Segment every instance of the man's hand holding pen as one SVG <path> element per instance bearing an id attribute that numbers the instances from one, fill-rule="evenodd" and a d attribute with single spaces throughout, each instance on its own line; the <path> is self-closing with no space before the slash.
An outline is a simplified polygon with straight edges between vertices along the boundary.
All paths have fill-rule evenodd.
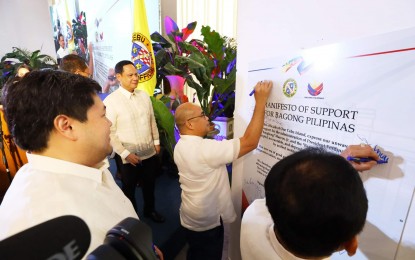
<path id="1" fill-rule="evenodd" d="M 381 161 L 378 155 L 373 149 L 370 145 L 360 144 L 362 145 L 351 145 L 346 148 L 341 154 L 341 156 L 348 160 L 354 168 L 358 171 L 364 171 L 369 170 L 374 166 L 380 162 L 381 163 L 386 163 L 382 161 Z"/>

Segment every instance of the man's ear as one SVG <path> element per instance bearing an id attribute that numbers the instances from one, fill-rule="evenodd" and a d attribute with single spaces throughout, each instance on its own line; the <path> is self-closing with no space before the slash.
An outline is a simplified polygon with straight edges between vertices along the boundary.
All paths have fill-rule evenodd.
<path id="1" fill-rule="evenodd" d="M 73 141 L 77 139 L 75 133 L 72 128 L 72 125 L 74 121 L 73 119 L 65 115 L 59 115 L 55 117 L 54 122 L 54 127 L 56 132 Z"/>
<path id="2" fill-rule="evenodd" d="M 192 124 L 189 120 L 186 120 L 185 125 L 187 128 L 193 130 L 194 128 Z"/>
<path id="3" fill-rule="evenodd" d="M 344 249 L 346 250 L 349 256 L 353 256 L 356 252 L 358 247 L 358 242 L 357 235 L 351 239 L 343 244 Z"/>

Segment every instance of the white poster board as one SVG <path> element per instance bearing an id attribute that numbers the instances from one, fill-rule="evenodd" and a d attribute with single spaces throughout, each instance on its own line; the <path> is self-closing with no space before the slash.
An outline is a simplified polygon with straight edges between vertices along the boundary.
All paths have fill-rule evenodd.
<path id="1" fill-rule="evenodd" d="M 132 40 L 134 11 L 134 0 L 102 0 L 98 2 L 91 0 L 56 0 L 50 6 L 50 10 L 55 41 L 57 41 L 59 32 L 64 35 L 66 44 L 71 53 L 77 54 L 86 59 L 89 65 L 92 66 L 93 77 L 104 89 L 104 86 L 111 83 L 111 88 L 110 92 L 117 88 L 116 82 L 110 81 L 109 77 L 114 76 L 114 72 L 109 70 L 114 68 L 116 63 L 122 60 L 131 60 Z M 147 0 L 145 4 L 150 33 L 155 31 L 159 31 L 159 1 Z M 83 47 L 79 51 L 78 44 L 79 40 L 76 36 L 69 40 L 74 34 L 72 29 L 74 20 L 82 20 L 86 31 Z M 86 55 L 88 46 L 93 53 Z M 91 57 L 93 62 L 88 62 Z"/>
<path id="2" fill-rule="evenodd" d="M 274 59 L 257 61 L 249 65 L 248 84 L 253 87 L 257 81 L 266 79 L 274 81 L 274 88 L 267 104 L 264 128 L 258 148 L 252 153 L 245 157 L 243 171 L 243 190 L 249 202 L 264 196 L 263 183 L 270 168 L 280 159 L 298 150 L 308 146 L 321 146 L 338 154 L 349 144 L 367 143 L 389 159 L 387 164 L 379 165 L 361 175 L 368 195 L 369 207 L 366 226 L 361 236 L 359 249 L 354 259 L 394 259 L 397 253 L 403 231 L 414 193 L 415 181 L 415 132 L 411 126 L 413 119 L 412 113 L 415 109 L 415 28 L 307 50 Z M 249 107 L 243 116 L 248 122 L 252 114 L 254 103 L 253 97 L 245 93 L 241 102 Z M 348 259 L 347 253 L 342 252 L 333 254 L 332 259 Z"/>
<path id="3" fill-rule="evenodd" d="M 91 37 L 93 41 L 94 71 L 94 78 L 101 86 L 105 85 L 110 68 L 114 68 L 116 63 L 122 60 L 131 60 L 131 41 L 133 18 L 132 9 L 133 11 L 133 1 L 127 0 L 118 1 L 110 0 L 104 0 L 106 1 L 101 1 L 99 5 L 93 1 L 85 1 L 84 4 L 86 10 L 90 10 L 88 33 Z"/>

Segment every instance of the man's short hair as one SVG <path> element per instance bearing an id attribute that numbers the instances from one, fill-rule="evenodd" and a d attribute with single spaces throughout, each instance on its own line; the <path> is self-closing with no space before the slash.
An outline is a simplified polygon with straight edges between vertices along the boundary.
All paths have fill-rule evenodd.
<path id="1" fill-rule="evenodd" d="M 19 147 L 25 150 L 30 151 L 41 152 L 46 148 L 50 133 L 54 126 L 54 120 L 57 116 L 62 114 L 82 122 L 87 121 L 87 111 L 94 103 L 93 97 L 98 83 L 88 78 L 65 72 L 48 70 L 46 71 L 32 71 L 19 81 L 15 81 L 5 86 L 5 90 L 3 96 L 3 103 L 6 120 L 11 133 Z"/>
<path id="2" fill-rule="evenodd" d="M 59 69 L 72 73 L 76 73 L 78 71 L 85 71 L 88 67 L 86 61 L 81 57 L 75 54 L 69 54 L 61 58 L 59 65 Z"/>
<path id="3" fill-rule="evenodd" d="M 128 60 L 123 60 L 119 62 L 115 65 L 114 71 L 115 69 L 115 74 L 122 74 L 123 70 L 123 67 L 126 65 L 130 64 L 134 66 L 134 63 Z"/>
<path id="4" fill-rule="evenodd" d="M 345 242 L 349 241 L 363 229 L 368 208 L 368 202 L 363 184 L 357 171 L 342 157 L 319 148 L 309 148 L 293 154 L 281 160 L 273 166 L 265 181 L 264 186 L 265 190 L 266 204 L 274 222 L 274 230 L 288 250 L 299 256 L 316 257 L 329 256 Z"/>

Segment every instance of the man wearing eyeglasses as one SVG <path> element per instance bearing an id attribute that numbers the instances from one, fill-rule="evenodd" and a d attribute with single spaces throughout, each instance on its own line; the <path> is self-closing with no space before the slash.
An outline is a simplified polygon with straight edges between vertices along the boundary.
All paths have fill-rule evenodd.
<path id="1" fill-rule="evenodd" d="M 248 153 L 257 147 L 262 131 L 264 122 L 265 106 L 272 87 L 272 81 L 260 81 L 255 87 L 255 108 L 251 121 L 242 137 L 230 140 L 218 141 L 204 138 L 211 129 L 210 123 L 200 107 L 191 103 L 184 103 L 177 108 L 175 115 L 176 124 L 179 129 L 181 137 L 175 148 L 174 155 L 174 161 L 178 167 L 182 192 L 182 202 L 180 210 L 181 225 L 185 228 L 188 245 L 187 260 L 198 259 L 221 259 L 222 254 L 224 233 L 223 224 L 235 221 L 236 215 L 231 198 L 231 194 L 226 165 Z"/>

